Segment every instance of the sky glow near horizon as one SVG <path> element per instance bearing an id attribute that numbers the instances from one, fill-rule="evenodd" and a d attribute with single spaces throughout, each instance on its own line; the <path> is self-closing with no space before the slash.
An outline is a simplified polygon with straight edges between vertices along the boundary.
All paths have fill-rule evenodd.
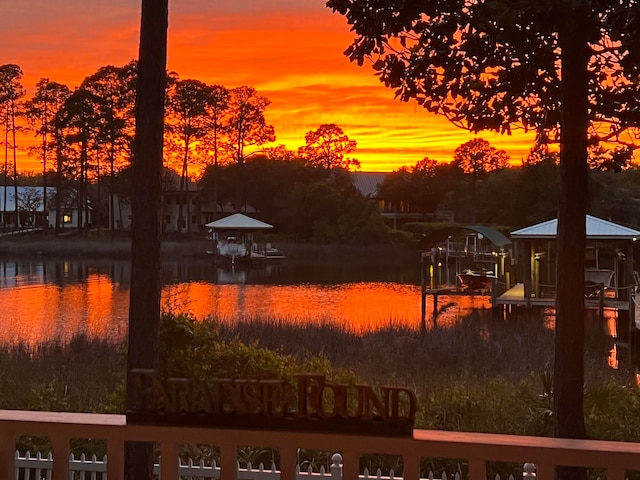
<path id="1" fill-rule="evenodd" d="M 494 147 L 506 150 L 514 165 L 519 165 L 532 146 L 534 136 L 516 132 L 510 136 L 484 132 L 475 135 L 452 125 L 443 117 L 432 115 L 414 103 L 404 103 L 394 99 L 393 91 L 384 87 L 367 64 L 360 68 L 342 54 L 353 38 L 344 18 L 325 7 L 325 0 L 237 0 L 230 2 L 195 0 L 170 0 L 168 60 L 168 70 L 177 72 L 182 80 L 190 78 L 231 88 L 243 85 L 251 86 L 272 102 L 265 112 L 267 122 L 275 126 L 276 142 L 272 146 L 283 144 L 292 151 L 303 145 L 305 133 L 325 123 L 336 123 L 359 145 L 352 156 L 360 160 L 362 171 L 392 171 L 404 166 L 412 166 L 425 157 L 441 161 L 451 161 L 456 147 L 477 136 L 488 140 Z M 17 63 L 24 72 L 23 83 L 30 98 L 38 80 L 46 77 L 75 89 L 85 77 L 106 65 L 122 66 L 138 56 L 140 1 L 136 0 L 0 0 L 0 64 Z M 40 171 L 40 162 L 21 152 L 17 169 Z"/>

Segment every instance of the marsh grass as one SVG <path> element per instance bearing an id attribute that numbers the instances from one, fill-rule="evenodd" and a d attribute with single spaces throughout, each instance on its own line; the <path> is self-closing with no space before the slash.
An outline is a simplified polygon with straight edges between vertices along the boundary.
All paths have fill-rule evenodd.
<path id="1" fill-rule="evenodd" d="M 89 339 L 85 336 L 76 336 L 68 343 L 57 341 L 48 342 L 33 347 L 23 344 L 0 347 L 0 408 L 15 409 L 62 411 L 95 412 L 111 411 L 118 408 L 118 391 L 121 387 L 124 376 L 123 347 L 100 340 Z"/>
<path id="2" fill-rule="evenodd" d="M 533 316 L 529 318 L 504 319 L 486 311 L 473 311 L 454 325 L 428 328 L 425 332 L 397 325 L 365 333 L 352 332 L 330 323 L 295 324 L 266 319 L 251 319 L 235 323 L 220 323 L 217 327 L 222 340 L 238 339 L 246 343 L 253 343 L 302 359 L 307 355 L 325 355 L 334 366 L 352 369 L 369 382 L 378 383 L 390 380 L 415 383 L 416 388 L 454 377 L 486 379 L 498 377 L 514 382 L 533 373 L 542 373 L 552 368 L 553 350 L 553 333 L 542 316 Z M 586 357 L 596 373 L 600 364 L 606 365 L 606 357 L 593 358 L 594 350 L 601 354 L 606 339 L 593 339 Z"/>

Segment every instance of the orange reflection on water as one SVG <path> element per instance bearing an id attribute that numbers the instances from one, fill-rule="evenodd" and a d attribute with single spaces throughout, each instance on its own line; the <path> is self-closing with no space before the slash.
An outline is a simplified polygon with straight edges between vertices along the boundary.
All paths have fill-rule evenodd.
<path id="1" fill-rule="evenodd" d="M 326 323 L 335 324 L 354 331 L 361 331 L 380 328 L 392 324 L 419 325 L 420 313 L 420 288 L 410 285 L 400 285 L 380 283 L 359 283 L 330 286 L 304 285 L 277 286 L 255 285 L 217 285 L 202 283 L 188 283 L 166 289 L 162 296 L 164 304 L 181 307 L 199 319 L 213 317 L 225 322 L 252 320 L 299 323 Z"/>
<path id="2" fill-rule="evenodd" d="M 113 301 L 113 285 L 109 277 L 105 275 L 95 274 L 90 274 L 86 281 L 86 327 L 87 335 L 92 338 L 104 338 L 108 330 L 108 322 L 106 320 L 112 316 Z"/>
<path id="3" fill-rule="evenodd" d="M 114 292 L 112 282 L 107 276 L 92 274 L 82 283 L 59 286 L 48 284 L 34 284 L 21 287 L 0 289 L 0 303 L 3 307 L 2 319 L 0 323 L 3 327 L 0 337 L 0 342 L 12 344 L 20 342 L 31 345 L 57 340 L 65 342 L 77 334 L 84 334 L 91 338 L 101 338 L 119 342 L 125 338 L 128 307 L 128 292 Z"/>
<path id="4" fill-rule="evenodd" d="M 308 284 L 296 285 L 218 285 L 194 282 L 170 287 L 163 292 L 163 305 L 175 312 L 188 312 L 200 319 L 212 317 L 224 322 L 251 320 L 260 320 L 306 324 L 311 323 L 323 323 L 334 324 L 352 331 L 360 332 L 395 326 L 419 327 L 421 320 L 421 298 L 420 287 L 414 285 L 387 283 L 355 283 L 321 286 Z M 439 306 L 456 303 L 442 312 L 437 319 L 439 326 L 450 325 L 475 308 L 490 308 L 489 297 L 451 297 L 443 296 L 439 298 Z M 429 325 L 432 320 L 433 297 L 427 297 L 427 317 Z"/>
<path id="5" fill-rule="evenodd" d="M 218 284 L 202 282 L 194 282 L 167 286 L 162 291 L 162 309 L 176 313 L 189 313 L 198 319 L 215 318 L 222 322 L 262 321 L 299 324 L 328 324 L 356 332 L 368 331 L 394 326 L 421 328 L 421 287 L 414 285 L 379 282 L 329 285 L 300 284 L 287 285 Z M 41 283 L 0 289 L 0 302 L 4 310 L 0 323 L 4 327 L 0 332 L 0 342 L 9 343 L 23 342 L 32 345 L 53 340 L 67 341 L 74 335 L 81 334 L 118 343 L 127 337 L 129 290 L 116 284 L 106 275 L 91 272 L 84 282 L 59 285 Z M 427 329 L 436 323 L 440 326 L 453 325 L 474 309 L 490 308 L 489 297 L 439 296 L 437 320 L 433 320 L 433 297 L 428 296 L 425 317 Z"/>
<path id="6" fill-rule="evenodd" d="M 57 300 L 59 292 L 57 287 L 45 285 L 19 287 L 12 289 L 0 289 L 0 303 L 3 307 L 2 320 L 3 327 L 2 334 L 4 341 L 10 343 L 24 342 L 30 344 L 40 343 L 49 340 L 51 332 L 57 330 L 57 322 L 55 313 Z"/>

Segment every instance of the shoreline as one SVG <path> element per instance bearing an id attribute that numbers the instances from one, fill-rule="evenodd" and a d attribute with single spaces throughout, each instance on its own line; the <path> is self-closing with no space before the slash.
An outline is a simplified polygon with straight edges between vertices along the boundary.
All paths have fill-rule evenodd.
<path id="1" fill-rule="evenodd" d="M 110 237 L 107 231 L 102 237 L 79 238 L 74 236 L 62 237 L 51 235 L 34 235 L 30 234 L 0 238 L 0 257 L 33 256 L 46 257 L 81 257 L 85 256 L 119 258 L 125 258 L 130 257 L 131 249 L 131 238 L 121 236 L 115 237 Z M 206 247 L 210 247 L 210 241 L 204 238 L 185 238 L 180 240 L 172 239 L 163 240 L 161 246 L 161 253 L 174 255 L 179 254 L 185 254 L 185 247 L 188 246 L 188 256 L 196 255 L 201 250 L 204 256 Z"/>
<path id="2" fill-rule="evenodd" d="M 28 234 L 0 237 L 0 258 L 15 257 L 60 257 L 71 258 L 90 257 L 129 258 L 131 253 L 131 239 L 127 236 L 111 237 L 107 231 L 99 238 L 95 236 L 87 237 Z M 406 244 L 383 244 L 361 245 L 300 243 L 289 241 L 276 241 L 277 246 L 285 251 L 288 260 L 321 259 L 340 259 L 347 260 L 375 258 L 377 262 L 399 257 L 417 255 L 418 251 L 414 245 Z M 211 250 L 211 241 L 203 236 L 185 235 L 183 237 L 169 236 L 162 239 L 161 248 L 161 255 L 192 257 L 207 257 L 207 250 Z"/>

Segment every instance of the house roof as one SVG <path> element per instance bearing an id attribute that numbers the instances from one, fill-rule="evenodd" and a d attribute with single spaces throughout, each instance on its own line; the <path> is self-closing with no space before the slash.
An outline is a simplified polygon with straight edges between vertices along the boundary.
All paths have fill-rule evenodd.
<path id="1" fill-rule="evenodd" d="M 271 229 L 274 227 L 269 224 L 247 216 L 239 213 L 237 213 L 206 224 L 205 226 L 213 230 L 260 230 Z"/>
<path id="2" fill-rule="evenodd" d="M 377 197 L 378 186 L 382 183 L 387 173 L 383 172 L 351 172 L 354 186 L 366 197 L 373 198 Z"/>
<path id="3" fill-rule="evenodd" d="M 586 217 L 586 237 L 590 240 L 596 240 L 633 239 L 640 238 L 640 231 L 616 224 L 612 222 L 588 215 Z M 557 219 L 554 219 L 511 232 L 511 238 L 528 238 L 532 239 L 536 238 L 547 239 L 551 239 L 556 238 L 557 230 Z"/>

